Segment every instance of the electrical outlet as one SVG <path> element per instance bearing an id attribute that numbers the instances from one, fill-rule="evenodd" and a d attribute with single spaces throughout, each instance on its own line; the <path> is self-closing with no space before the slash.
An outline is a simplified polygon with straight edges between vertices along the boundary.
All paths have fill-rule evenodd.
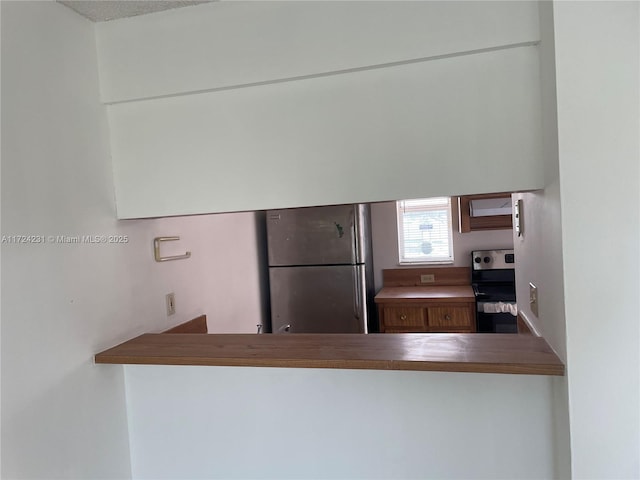
<path id="1" fill-rule="evenodd" d="M 537 288 L 534 284 L 530 283 L 529 284 L 529 300 L 531 312 L 537 317 L 538 317 L 538 293 Z"/>
<path id="2" fill-rule="evenodd" d="M 166 302 L 166 308 L 167 316 L 170 316 L 176 313 L 175 296 L 176 295 L 172 292 L 173 293 L 166 294 L 165 298 Z"/>
<path id="3" fill-rule="evenodd" d="M 420 275 L 421 283 L 434 283 L 435 281 L 435 275 L 431 274 L 427 274 L 425 275 Z"/>

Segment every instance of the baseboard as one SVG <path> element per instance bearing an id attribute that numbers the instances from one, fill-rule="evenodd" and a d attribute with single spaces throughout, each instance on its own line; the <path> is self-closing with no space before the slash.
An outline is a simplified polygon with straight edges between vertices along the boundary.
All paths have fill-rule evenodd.
<path id="1" fill-rule="evenodd" d="M 533 326 L 531 322 L 522 312 L 518 312 L 517 318 L 518 334 L 533 335 L 539 337 L 541 336 L 537 330 Z"/>

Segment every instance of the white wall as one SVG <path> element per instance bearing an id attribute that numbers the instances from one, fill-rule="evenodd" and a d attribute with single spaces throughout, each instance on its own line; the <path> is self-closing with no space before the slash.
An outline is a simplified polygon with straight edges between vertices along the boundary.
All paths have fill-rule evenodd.
<path id="1" fill-rule="evenodd" d="M 535 2 L 349 2 L 289 2 L 285 1 L 239 2 L 217 2 L 190 8 L 102 23 L 96 25 L 101 77 L 102 100 L 107 103 L 209 90 L 326 73 L 470 51 L 533 42 L 539 39 L 537 8 Z"/>
<path id="2" fill-rule="evenodd" d="M 541 55 L 542 101 L 542 112 L 543 126 L 542 130 L 544 167 L 546 182 L 546 189 L 534 192 L 519 193 L 513 194 L 513 201 L 522 200 L 521 222 L 524 234 L 518 237 L 513 231 L 514 249 L 518 260 L 516 274 L 516 285 L 519 311 L 548 342 L 562 359 L 566 361 L 566 338 L 564 312 L 563 259 L 562 246 L 562 222 L 559 173 L 557 105 L 553 6 L 552 2 L 541 2 L 540 9 L 541 43 L 540 48 Z M 533 314 L 529 304 L 529 282 L 537 286 L 540 301 L 538 316 Z"/>
<path id="3" fill-rule="evenodd" d="M 543 173 L 536 165 L 540 161 L 538 48 L 538 11 L 533 2 L 232 2 L 220 3 L 99 24 L 98 44 L 104 101 L 114 103 L 109 108 L 115 183 L 119 219 L 361 202 L 420 197 L 425 190 L 435 195 L 543 188 Z M 479 170 L 493 174 L 478 177 Z"/>
<path id="4" fill-rule="evenodd" d="M 371 204 L 373 256 L 376 292 L 383 285 L 382 274 L 382 269 L 405 268 L 413 268 L 417 266 L 398 266 L 397 212 L 395 202 L 382 202 Z M 457 225 L 458 213 L 457 201 L 452 203 L 453 231 L 454 263 L 450 265 L 442 265 L 442 267 L 452 266 L 457 267 L 471 267 L 471 251 L 481 249 L 492 249 L 513 248 L 513 235 L 511 229 L 460 233 Z"/>
<path id="5" fill-rule="evenodd" d="M 116 222 L 106 111 L 99 102 L 96 53 L 93 24 L 56 2 L 2 2 L 2 235 L 128 235 L 128 244 L 2 244 L 2 478 L 130 478 L 130 459 L 122 367 L 94 366 L 93 354 L 143 332 L 162 330 L 202 313 L 208 314 L 213 331 L 228 331 L 233 323 L 242 321 L 244 330 L 253 332 L 261 311 L 256 260 L 256 228 L 253 214 L 228 215 Z M 182 241 L 167 246 L 166 254 L 192 250 L 192 259 L 160 264 L 153 260 L 152 239 L 160 235 L 182 235 Z M 163 296 L 172 290 L 177 296 L 177 315 L 166 318 Z"/>
<path id="6" fill-rule="evenodd" d="M 540 479 L 553 477 L 552 412 L 550 402 L 550 378 L 542 376 L 351 370 L 209 367 L 126 366 L 127 401 L 130 414 L 130 433 L 133 477 L 140 479 L 269 478 L 278 479 L 329 478 L 396 479 L 416 478 L 461 479 Z"/>
<path id="7" fill-rule="evenodd" d="M 543 153 L 546 183 L 547 187 L 543 191 L 515 194 L 514 199 L 523 199 L 521 216 L 523 235 L 519 237 L 514 234 L 514 248 L 517 260 L 516 285 L 519 311 L 547 341 L 560 357 L 566 363 L 566 341 L 564 304 L 562 223 L 558 158 L 555 61 L 553 3 L 541 1 L 540 10 L 541 42 L 540 46 Z M 566 377 L 552 379 L 552 388 L 555 464 L 554 478 L 571 478 L 570 425 L 568 401 L 568 382 Z M 538 287 L 539 305 L 538 317 L 532 314 L 528 301 L 529 294 L 529 281 Z"/>
<path id="8" fill-rule="evenodd" d="M 201 264 L 199 279 L 202 283 L 202 295 L 199 299 L 205 307 L 204 311 L 208 317 L 208 328 L 210 333 L 257 333 L 257 324 L 268 325 L 270 321 L 267 314 L 268 296 L 268 271 L 265 257 L 264 216 L 261 212 L 247 212 L 187 217 L 183 220 L 193 217 L 193 225 L 197 227 L 202 238 L 200 243 L 202 252 L 201 258 L 193 258 Z"/>
<path id="9" fill-rule="evenodd" d="M 559 185 L 557 181 L 543 191 L 515 194 L 513 198 L 522 200 L 521 218 L 524 232 L 521 237 L 514 236 L 514 248 L 518 261 L 516 272 L 516 293 L 519 311 L 531 324 L 539 334 L 545 337 L 562 359 L 566 359 L 566 342 L 564 318 L 564 299 L 561 224 Z M 537 317 L 532 311 L 529 302 L 529 283 L 536 285 L 539 299 L 539 309 Z"/>
<path id="10" fill-rule="evenodd" d="M 544 175 L 537 165 L 540 159 L 540 138 L 538 53 L 536 47 L 521 47 L 317 78 L 113 105 L 108 107 L 119 218 L 125 218 L 322 205 L 420 197 L 424 191 L 433 191 L 433 195 L 541 188 Z M 478 166 L 495 174 L 478 177 Z"/>
<path id="11" fill-rule="evenodd" d="M 127 324 L 136 318 L 132 303 L 126 260 L 122 246 L 2 245 L 2 416 L 3 478 L 92 477 L 130 478 L 130 470 L 123 376 L 117 369 L 99 370 L 91 365 L 95 351 L 136 331 Z M 2 234 L 115 234 L 128 232 L 113 228 L 108 143 L 106 119 L 97 99 L 98 87 L 92 25 L 54 2 L 2 2 Z"/>
<path id="12" fill-rule="evenodd" d="M 640 310 L 640 257 L 640 198 L 639 75 L 640 15 L 638 2 L 558 2 L 554 4 L 555 28 L 559 157 L 567 344 L 572 467 L 575 478 L 639 478 L 640 474 L 640 325 L 638 317 Z"/>
<path id="13" fill-rule="evenodd" d="M 566 363 L 567 355 L 565 325 L 561 218 L 559 182 L 557 180 L 543 191 L 515 194 L 513 199 L 522 199 L 523 203 L 521 213 L 524 234 L 520 237 L 514 237 L 514 250 L 517 258 L 516 279 L 516 291 L 519 313 L 525 317 L 538 333 L 543 336 L 562 360 Z M 555 455 L 555 467 L 554 478 L 571 478 L 570 425 L 568 399 L 568 384 L 567 377 L 552 379 L 553 439 Z M 529 281 L 537 286 L 539 302 L 538 316 L 533 314 L 528 303 L 529 295 Z M 553 155 L 553 142 L 549 141 L 548 155 Z M 557 143 L 556 145 L 555 155 L 557 159 Z"/>
<path id="14" fill-rule="evenodd" d="M 2 439 L 1 430 L 2 408 L 2 404 L 1 400 L 2 396 L 2 376 L 1 361 L 0 364 L 0 477 L 2 474 Z M 0 280 L 0 361 L 2 357 L 2 319 L 1 296 L 2 285 L 1 284 L 1 277 Z M 2 13 L 2 9 L 0 7 L 0 35 L 1 33 Z M 2 191 L 1 182 L 1 167 L 0 170 L 0 196 Z M 0 247 L 0 273 L 1 271 L 1 264 L 2 250 Z M 2 89 L 2 79 L 0 73 L 0 93 Z M 2 133 L 0 128 L 0 147 L 1 149 L 2 139 L 1 141 Z M 1 207 L 0 209 L 0 226 L 2 216 Z M 0 163 L 2 156 L 0 151 Z M 0 106 L 1 104 L 1 93 L 0 95 Z M 1 45 L 1 39 L 0 41 L 0 47 Z M 0 126 L 1 124 L 1 118 L 0 120 Z M 1 234 L 1 227 L 0 232 Z"/>

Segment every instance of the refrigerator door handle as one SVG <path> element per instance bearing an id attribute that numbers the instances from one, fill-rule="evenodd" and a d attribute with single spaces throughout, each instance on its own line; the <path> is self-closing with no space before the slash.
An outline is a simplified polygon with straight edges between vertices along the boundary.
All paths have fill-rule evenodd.
<path id="1" fill-rule="evenodd" d="M 359 263 L 358 242 L 358 235 L 359 235 L 356 221 L 355 223 L 353 220 L 350 227 L 352 234 L 352 240 L 351 251 L 352 261 L 354 264 Z"/>
<path id="2" fill-rule="evenodd" d="M 352 220 L 352 226 L 353 242 L 352 247 L 353 263 L 359 264 L 364 262 L 365 256 L 364 250 L 366 241 L 365 237 L 365 233 L 363 230 L 363 213 L 361 209 L 361 205 L 355 205 Z"/>
<path id="3" fill-rule="evenodd" d="M 354 306 L 353 304 L 354 310 L 354 317 L 360 321 L 361 315 L 361 287 L 362 289 L 359 267 L 354 265 L 353 269 L 354 277 Z"/>

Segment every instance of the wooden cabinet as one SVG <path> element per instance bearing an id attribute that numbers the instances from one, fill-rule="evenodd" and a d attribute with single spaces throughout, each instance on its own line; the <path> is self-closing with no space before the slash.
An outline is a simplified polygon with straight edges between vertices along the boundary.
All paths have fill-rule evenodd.
<path id="1" fill-rule="evenodd" d="M 380 333 L 438 333 L 472 333 L 476 332 L 475 311 L 475 297 L 470 284 L 470 269 L 458 267 L 448 268 L 399 269 L 383 271 L 384 286 L 376 296 L 375 301 L 378 307 Z M 433 278 L 435 285 L 427 287 L 420 283 L 423 275 Z"/>
<path id="2" fill-rule="evenodd" d="M 427 328 L 427 314 L 424 308 L 401 306 L 400 306 L 382 308 L 385 321 L 385 326 L 387 330 L 392 329 L 395 331 L 413 331 L 417 329 L 422 331 Z"/>
<path id="3" fill-rule="evenodd" d="M 379 304 L 380 333 L 447 333 L 472 333 L 476 331 L 475 322 L 475 304 L 471 302 L 449 303 L 441 303 L 425 300 L 424 303 L 399 304 Z"/>
<path id="4" fill-rule="evenodd" d="M 487 194 L 460 196 L 458 199 L 459 225 L 459 232 L 464 233 L 474 231 L 509 229 L 513 228 L 512 214 L 504 215 L 476 216 L 471 216 L 471 202 L 476 200 L 491 199 L 502 199 L 507 202 L 511 202 L 511 193 L 495 193 L 493 194 Z"/>
<path id="5" fill-rule="evenodd" d="M 474 310 L 465 304 L 460 306 L 453 306 L 431 307 L 427 307 L 430 328 L 436 328 L 457 329 L 461 328 L 468 329 L 472 327 Z"/>

